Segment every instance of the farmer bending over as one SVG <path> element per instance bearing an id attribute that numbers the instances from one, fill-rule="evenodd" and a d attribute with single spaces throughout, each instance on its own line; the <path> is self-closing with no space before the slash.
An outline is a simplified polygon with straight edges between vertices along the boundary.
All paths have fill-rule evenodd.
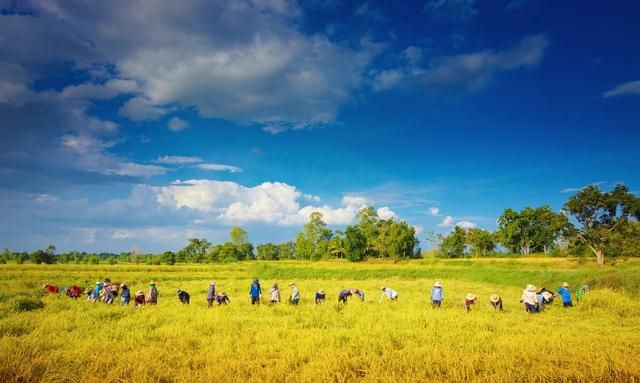
<path id="1" fill-rule="evenodd" d="M 319 289 L 316 293 L 314 299 L 315 304 L 325 303 L 326 295 L 324 290 L 323 289 Z"/>
<path id="2" fill-rule="evenodd" d="M 502 298 L 497 294 L 492 294 L 489 299 L 490 301 L 491 306 L 495 309 L 493 310 L 498 310 L 502 311 L 503 309 L 503 305 Z"/>
<path id="3" fill-rule="evenodd" d="M 281 292 L 277 282 L 276 282 L 269 291 L 269 296 L 270 304 L 280 303 L 281 299 L 281 295 L 280 294 Z"/>
<path id="4" fill-rule="evenodd" d="M 473 293 L 468 293 L 465 298 L 465 299 L 464 303 L 466 311 L 469 312 L 471 311 L 471 305 L 473 305 L 476 301 L 477 298 L 476 297 Z"/>
<path id="5" fill-rule="evenodd" d="M 291 287 L 291 292 L 290 303 L 293 305 L 298 305 L 300 299 L 300 295 L 299 290 L 294 282 L 290 282 L 288 287 Z"/>
<path id="6" fill-rule="evenodd" d="M 190 302 L 190 295 L 185 291 L 178 289 L 176 293 L 179 299 L 182 304 L 189 304 Z"/>
<path id="7" fill-rule="evenodd" d="M 399 297 L 398 296 L 397 292 L 393 289 L 388 287 L 382 287 L 381 289 L 382 293 L 380 298 L 379 300 L 379 304 L 386 296 L 389 301 L 395 300 Z"/>
<path id="8" fill-rule="evenodd" d="M 159 294 L 155 284 L 152 280 L 151 282 L 148 289 L 148 291 L 145 300 L 147 304 L 156 305 L 158 300 L 158 296 Z"/>
<path id="9" fill-rule="evenodd" d="M 538 303 L 535 286 L 530 284 L 524 289 L 523 293 L 522 298 L 520 302 L 522 303 L 524 302 L 525 307 L 525 311 L 529 313 L 538 313 Z"/>

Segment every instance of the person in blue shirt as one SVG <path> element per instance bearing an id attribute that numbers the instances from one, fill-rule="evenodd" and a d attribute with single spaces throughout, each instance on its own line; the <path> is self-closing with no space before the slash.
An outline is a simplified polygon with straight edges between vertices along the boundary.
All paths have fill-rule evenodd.
<path id="1" fill-rule="evenodd" d="M 121 286 L 122 293 L 121 294 L 121 304 L 124 305 L 128 305 L 130 301 L 130 290 L 127 285 L 123 283 Z"/>
<path id="2" fill-rule="evenodd" d="M 314 300 L 315 304 L 317 304 L 324 303 L 326 298 L 326 294 L 324 290 L 322 289 L 320 289 L 316 292 Z"/>
<path id="3" fill-rule="evenodd" d="M 258 278 L 255 278 L 252 284 L 251 285 L 250 289 L 251 305 L 255 305 L 260 303 L 261 289 L 260 284 Z"/>
<path id="4" fill-rule="evenodd" d="M 433 286 L 431 294 L 432 306 L 433 308 L 437 308 L 441 307 L 441 305 L 443 298 L 443 292 L 441 283 L 438 281 L 436 281 Z"/>
<path id="5" fill-rule="evenodd" d="M 558 294 L 562 297 L 563 307 L 568 308 L 566 307 L 571 307 L 573 306 L 572 302 L 571 293 L 569 289 L 569 285 L 567 282 L 563 282 L 561 288 L 557 290 Z"/>

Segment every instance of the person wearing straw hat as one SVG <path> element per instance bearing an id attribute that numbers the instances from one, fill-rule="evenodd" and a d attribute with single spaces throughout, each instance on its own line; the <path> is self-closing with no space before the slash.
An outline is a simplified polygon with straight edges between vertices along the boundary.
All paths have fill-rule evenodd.
<path id="1" fill-rule="evenodd" d="M 569 289 L 569 285 L 568 282 L 563 282 L 560 289 L 557 290 L 558 294 L 561 296 L 564 308 L 573 307 L 571 293 Z"/>
<path id="2" fill-rule="evenodd" d="M 379 302 L 380 304 L 385 297 L 390 301 L 397 300 L 398 296 L 397 292 L 393 289 L 388 287 L 382 287 L 381 289 L 382 293 Z"/>
<path id="3" fill-rule="evenodd" d="M 520 302 L 525 304 L 525 311 L 529 313 L 538 313 L 538 303 L 535 285 L 530 284 L 524 289 L 523 293 L 522 298 Z"/>
<path id="4" fill-rule="evenodd" d="M 365 299 L 365 292 L 359 289 L 351 289 L 351 294 L 359 297 L 362 303 Z"/>
<path id="5" fill-rule="evenodd" d="M 272 305 L 281 301 L 281 291 L 279 287 L 277 282 L 276 282 L 269 291 L 269 300 L 271 305 Z"/>
<path id="6" fill-rule="evenodd" d="M 471 304 L 472 306 L 475 302 L 477 298 L 474 293 L 468 293 L 465 298 L 464 304 L 467 311 L 468 312 L 472 311 L 471 310 Z"/>
<path id="7" fill-rule="evenodd" d="M 589 290 L 589 286 L 586 284 L 580 288 L 576 294 L 576 300 L 579 302 L 583 297 L 587 290 L 588 292 Z"/>
<path id="8" fill-rule="evenodd" d="M 216 284 L 215 282 L 211 282 L 208 289 L 206 296 L 208 307 L 209 308 L 211 307 L 215 299 L 216 294 L 215 289 Z"/>
<path id="9" fill-rule="evenodd" d="M 489 299 L 491 305 L 495 310 L 499 310 L 502 311 L 503 309 L 503 304 L 501 296 L 500 296 L 497 294 L 492 294 Z"/>
<path id="10" fill-rule="evenodd" d="M 154 281 L 151 281 L 148 290 L 146 297 L 146 303 L 153 305 L 156 305 L 158 300 L 158 296 L 159 294 Z"/>
<path id="11" fill-rule="evenodd" d="M 120 286 L 122 291 L 121 296 L 121 305 L 128 305 L 130 301 L 130 295 L 131 293 L 129 287 L 124 283 L 123 282 Z"/>
<path id="12" fill-rule="evenodd" d="M 433 286 L 431 293 L 432 308 L 437 308 L 441 307 L 441 304 L 444 297 L 443 294 L 443 290 L 440 281 L 436 281 Z"/>
<path id="13" fill-rule="evenodd" d="M 101 291 L 103 287 L 102 283 L 98 281 L 96 281 L 96 286 L 93 291 L 93 295 L 91 300 L 92 302 L 96 302 L 99 299 Z"/>
<path id="14" fill-rule="evenodd" d="M 315 304 L 317 304 L 324 303 L 326 298 L 326 294 L 324 290 L 323 289 L 319 289 L 316 293 L 314 299 Z"/>
<path id="15" fill-rule="evenodd" d="M 138 291 L 137 291 L 134 297 L 134 307 L 145 306 L 146 302 L 144 292 L 140 290 Z"/>
<path id="16" fill-rule="evenodd" d="M 293 305 L 298 305 L 300 298 L 300 294 L 299 290 L 294 282 L 291 282 L 287 285 L 291 288 L 291 292 L 290 303 Z"/>

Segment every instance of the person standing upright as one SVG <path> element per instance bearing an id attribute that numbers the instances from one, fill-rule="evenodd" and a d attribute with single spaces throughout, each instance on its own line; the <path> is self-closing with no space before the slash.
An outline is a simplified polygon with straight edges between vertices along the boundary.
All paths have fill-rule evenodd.
<path id="1" fill-rule="evenodd" d="M 261 289 L 260 284 L 258 278 L 255 278 L 250 287 L 250 291 L 249 294 L 251 299 L 251 303 L 252 305 L 256 305 L 260 303 Z"/>

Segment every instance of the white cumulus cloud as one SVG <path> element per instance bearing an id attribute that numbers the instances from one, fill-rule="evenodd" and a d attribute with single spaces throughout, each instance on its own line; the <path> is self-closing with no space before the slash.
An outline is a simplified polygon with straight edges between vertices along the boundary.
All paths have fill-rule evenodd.
<path id="1" fill-rule="evenodd" d="M 477 226 L 477 224 L 473 222 L 463 220 L 456 223 L 456 227 L 457 226 L 464 229 L 469 229 L 476 228 Z"/>
<path id="2" fill-rule="evenodd" d="M 451 216 L 445 216 L 443 220 L 440 224 L 437 225 L 440 227 L 450 227 L 452 226 L 454 222 L 454 218 Z"/>
<path id="3" fill-rule="evenodd" d="M 234 173 L 241 172 L 242 170 L 241 168 L 234 166 L 221 164 L 207 163 L 202 163 L 204 164 L 195 165 L 199 168 L 203 170 L 218 171 L 224 171 Z"/>
<path id="4" fill-rule="evenodd" d="M 433 207 L 429 208 L 429 214 L 432 216 L 438 216 L 440 213 L 440 209 L 437 207 Z"/>

